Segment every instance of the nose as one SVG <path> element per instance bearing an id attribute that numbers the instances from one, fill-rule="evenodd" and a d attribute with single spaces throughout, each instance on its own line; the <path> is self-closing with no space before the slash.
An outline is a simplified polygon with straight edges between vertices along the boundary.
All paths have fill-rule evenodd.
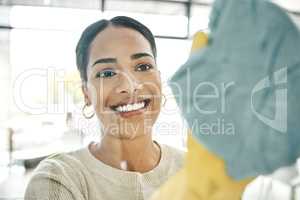
<path id="1" fill-rule="evenodd" d="M 116 90 L 117 93 L 119 94 L 123 93 L 132 94 L 136 93 L 142 86 L 142 85 L 134 76 L 129 73 L 127 73 L 123 72 L 120 77 L 118 86 Z"/>

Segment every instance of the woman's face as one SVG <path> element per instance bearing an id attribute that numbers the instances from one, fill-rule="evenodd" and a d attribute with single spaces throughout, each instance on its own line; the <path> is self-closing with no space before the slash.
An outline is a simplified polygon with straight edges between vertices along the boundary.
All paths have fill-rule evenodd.
<path id="1" fill-rule="evenodd" d="M 128 28 L 110 26 L 96 36 L 90 47 L 89 62 L 87 70 L 88 79 L 87 86 L 83 90 L 85 97 L 86 103 L 93 105 L 96 114 L 100 121 L 105 134 L 110 134 L 116 137 L 130 139 L 149 133 L 160 111 L 161 97 L 161 86 L 160 73 L 157 68 L 156 64 L 150 44 L 139 32 Z"/>

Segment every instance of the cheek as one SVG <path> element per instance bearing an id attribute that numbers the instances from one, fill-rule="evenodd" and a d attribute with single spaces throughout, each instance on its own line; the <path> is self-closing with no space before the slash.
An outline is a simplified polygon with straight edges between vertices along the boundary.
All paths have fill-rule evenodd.
<path id="1" fill-rule="evenodd" d="M 162 94 L 161 88 L 161 84 L 160 80 L 155 80 L 154 82 L 153 78 L 150 83 L 150 81 L 148 82 L 147 83 L 148 90 L 149 92 L 152 97 L 152 104 L 153 110 L 159 110 L 161 106 Z"/>
<path id="2" fill-rule="evenodd" d="M 109 93 L 110 88 L 104 83 L 100 83 L 99 81 L 95 80 L 94 80 L 92 84 L 92 88 L 91 90 L 92 96 L 92 100 L 94 107 L 94 109 L 98 112 L 102 112 L 100 111 L 104 110 L 106 103 L 108 99 Z"/>
<path id="3" fill-rule="evenodd" d="M 140 79 L 144 84 L 145 85 L 151 90 L 151 93 L 156 94 L 160 94 L 161 92 L 161 79 L 158 72 L 154 71 L 152 73 L 148 73 L 144 75 L 141 76 Z"/>

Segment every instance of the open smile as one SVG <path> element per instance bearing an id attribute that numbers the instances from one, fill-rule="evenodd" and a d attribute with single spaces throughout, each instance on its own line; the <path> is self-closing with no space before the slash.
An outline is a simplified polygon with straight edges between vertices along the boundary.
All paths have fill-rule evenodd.
<path id="1" fill-rule="evenodd" d="M 150 104 L 151 100 L 149 99 L 146 99 L 135 102 L 129 103 L 122 103 L 117 105 L 111 106 L 109 107 L 113 110 L 119 113 L 126 113 L 138 111 L 145 109 Z"/>

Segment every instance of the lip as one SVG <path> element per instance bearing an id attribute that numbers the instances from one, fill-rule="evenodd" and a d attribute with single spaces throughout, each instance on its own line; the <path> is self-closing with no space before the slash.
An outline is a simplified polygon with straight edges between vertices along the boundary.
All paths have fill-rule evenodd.
<path id="1" fill-rule="evenodd" d="M 118 112 L 119 115 L 124 118 L 128 118 L 134 116 L 139 115 L 143 113 L 146 107 L 138 110 L 126 112 Z"/>

